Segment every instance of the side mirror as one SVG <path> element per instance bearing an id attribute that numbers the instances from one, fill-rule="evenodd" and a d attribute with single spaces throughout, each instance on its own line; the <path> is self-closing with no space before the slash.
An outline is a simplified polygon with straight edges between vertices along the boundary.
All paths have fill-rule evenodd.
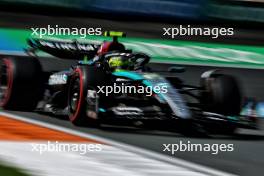
<path id="1" fill-rule="evenodd" d="M 175 73 L 181 73 L 185 72 L 185 67 L 175 66 L 177 67 L 170 67 L 168 68 L 168 72 Z"/>

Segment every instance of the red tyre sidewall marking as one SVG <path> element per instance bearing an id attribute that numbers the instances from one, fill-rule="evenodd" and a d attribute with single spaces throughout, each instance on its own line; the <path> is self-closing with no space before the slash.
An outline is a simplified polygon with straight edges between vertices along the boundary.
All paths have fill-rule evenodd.
<path id="1" fill-rule="evenodd" d="M 70 121 L 74 121 L 76 119 L 80 112 L 81 106 L 82 101 L 83 103 L 83 74 L 81 69 L 79 68 L 78 67 L 75 71 L 75 75 L 77 73 L 79 76 L 80 82 L 80 86 L 79 99 L 76 112 L 74 114 L 70 115 Z"/>
<path id="2" fill-rule="evenodd" d="M 4 94 L 4 98 L 1 102 L 0 100 L 0 106 L 5 106 L 8 102 L 10 98 L 12 90 L 13 84 L 13 65 L 11 61 L 9 60 L 11 59 L 3 59 L 3 61 L 6 65 L 7 69 L 6 67 L 7 71 L 7 89 L 5 93 Z"/>

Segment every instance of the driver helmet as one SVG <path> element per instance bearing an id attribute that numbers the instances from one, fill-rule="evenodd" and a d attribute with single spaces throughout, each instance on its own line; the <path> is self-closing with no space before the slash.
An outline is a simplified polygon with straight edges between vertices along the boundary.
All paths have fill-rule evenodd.
<path id="1" fill-rule="evenodd" d="M 114 56 L 110 58 L 108 62 L 110 67 L 110 68 L 115 69 L 129 69 L 132 63 L 129 59 L 124 56 Z"/>

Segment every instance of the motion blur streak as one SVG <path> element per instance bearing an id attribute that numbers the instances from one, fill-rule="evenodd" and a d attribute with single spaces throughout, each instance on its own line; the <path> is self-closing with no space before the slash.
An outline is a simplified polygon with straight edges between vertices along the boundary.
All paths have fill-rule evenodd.
<path id="1" fill-rule="evenodd" d="M 85 142 L 98 143 L 97 141 L 89 139 L 87 139 L 65 133 L 38 126 L 27 123 L 22 122 L 17 120 L 11 119 L 5 116 L 0 116 L 0 124 L 1 122 L 0 131 L 0 140 L 22 141 L 46 141 L 44 140 L 62 141 L 67 142 L 65 141 L 74 142 Z"/>
<path id="2" fill-rule="evenodd" d="M 35 129 L 40 128 L 49 130 L 55 133 L 59 133 L 63 134 L 65 132 L 74 137 L 79 134 L 81 141 L 86 138 L 89 143 L 95 143 L 93 141 L 99 141 L 102 145 L 102 150 L 99 152 L 89 152 L 84 155 L 81 155 L 76 152 L 47 152 L 41 155 L 37 152 L 33 152 L 30 143 L 26 141 L 16 141 L 7 138 L 8 141 L 1 141 L 0 144 L 1 149 L 0 154 L 0 159 L 15 166 L 22 168 L 32 175 L 56 176 L 59 175 L 73 175 L 84 176 L 91 175 L 114 176 L 118 175 L 139 176 L 151 175 L 156 176 L 162 175 L 166 176 L 173 175 L 181 175 L 204 176 L 210 175 L 221 176 L 219 175 L 233 176 L 230 174 L 187 162 L 186 161 L 174 159 L 174 163 L 168 161 L 172 160 L 168 157 L 163 157 L 157 158 L 159 155 L 133 147 L 95 136 L 78 132 L 79 131 L 72 130 L 47 123 L 29 119 L 25 117 L 15 115 L 8 113 L 0 112 L 4 117 L 4 121 L 8 121 L 7 116 L 14 126 L 18 125 L 19 126 L 31 126 L 31 129 Z M 23 128 L 17 128 L 17 133 L 23 135 Z M 44 144 L 46 142 L 36 141 L 40 144 Z M 69 144 L 74 144 L 71 142 L 66 142 Z M 25 133 L 25 137 L 29 134 Z M 49 127 L 52 129 L 47 129 Z"/>
<path id="3" fill-rule="evenodd" d="M 0 51 L 7 52 L 11 55 L 21 55 L 26 44 L 26 38 L 30 37 L 30 33 L 19 33 L 32 28 L 40 28 L 49 25 L 58 25 L 68 27 L 99 27 L 105 30 L 116 30 L 126 32 L 129 37 L 136 37 L 141 40 L 126 41 L 126 45 L 130 48 L 152 54 L 164 56 L 164 64 L 160 64 L 161 60 L 154 57 L 155 63 L 150 64 L 160 70 L 176 63 L 185 65 L 188 71 L 178 76 L 191 83 L 197 83 L 200 74 L 206 70 L 213 68 L 221 69 L 238 78 L 241 83 L 245 95 L 252 100 L 249 104 L 255 104 L 264 101 L 264 81 L 263 72 L 264 64 L 263 60 L 264 56 L 263 42 L 264 6 L 263 0 L 150 0 L 90 0 L 82 1 L 66 0 L 62 1 L 56 0 L 0 0 Z M 23 169 L 32 175 L 74 175 L 79 176 L 86 175 L 132 175 L 136 176 L 153 175 L 187 175 L 218 175 L 224 176 L 230 174 L 208 169 L 209 167 L 244 176 L 258 176 L 263 175 L 264 137 L 264 131 L 238 130 L 237 136 L 219 136 L 212 138 L 192 138 L 173 133 L 155 131 L 113 128 L 100 129 L 76 127 L 65 120 L 33 112 L 12 111 L 13 115 L 2 113 L 0 120 L 0 160 Z M 235 147 L 233 152 L 213 155 L 201 152 L 176 152 L 175 157 L 167 156 L 171 154 L 162 152 L 161 144 L 176 143 L 180 140 L 203 144 L 222 143 L 232 143 Z M 175 36 L 175 39 L 168 41 L 169 36 L 162 36 L 162 28 L 176 27 L 180 25 L 190 24 L 196 27 L 234 27 L 234 35 L 214 38 L 203 36 L 188 37 L 184 36 Z M 32 152 L 30 142 L 45 143 L 49 140 L 72 144 L 76 143 L 80 144 L 103 143 L 103 151 L 94 153 L 90 152 L 84 156 L 74 152 L 59 153 L 55 152 L 48 152 L 42 155 L 36 152 Z M 144 149 L 136 150 L 129 147 L 93 137 L 90 134 L 136 146 Z M 66 60 L 56 66 L 49 59 L 45 58 L 40 62 L 47 62 L 49 68 L 65 67 Z M 244 111 L 254 113 L 254 108 L 249 107 Z M 148 150 L 162 153 L 159 157 Z M 194 165 L 184 160 L 192 161 L 201 165 Z M 62 132 L 62 128 L 68 128 L 66 134 Z M 25 122 L 17 121 L 21 119 L 21 114 Z M 257 70 L 241 68 L 259 68 Z M 43 129 L 43 122 L 48 123 Z M 262 129 L 264 124 L 260 119 Z M 255 28 L 254 24 L 261 25 Z M 150 38 L 152 42 L 146 43 Z M 185 55 L 189 57 L 181 57 Z"/>

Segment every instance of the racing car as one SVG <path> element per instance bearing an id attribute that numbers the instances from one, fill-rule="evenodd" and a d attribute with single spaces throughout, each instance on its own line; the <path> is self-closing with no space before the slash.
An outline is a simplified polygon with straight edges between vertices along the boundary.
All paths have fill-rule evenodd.
<path id="1" fill-rule="evenodd" d="M 125 37 L 125 33 L 109 31 L 104 34 L 112 39 L 112 41 L 105 41 L 100 44 L 95 43 L 81 42 L 76 40 L 42 39 L 32 38 L 28 40 L 28 48 L 25 49 L 26 57 L 10 56 L 1 56 L 0 81 L 0 105 L 3 109 L 10 110 L 34 111 L 68 117 L 71 122 L 76 125 L 100 126 L 100 124 L 129 125 L 140 127 L 151 127 L 168 130 L 193 131 L 197 129 L 212 133 L 232 133 L 239 127 L 256 129 L 256 121 L 250 117 L 240 116 L 241 106 L 243 99 L 238 82 L 233 76 L 220 73 L 218 70 L 208 70 L 201 75 L 200 85 L 187 85 L 177 75 L 186 70 L 180 66 L 174 66 L 165 70 L 154 70 L 149 66 L 150 58 L 147 54 L 126 49 L 124 45 L 118 41 L 118 37 Z M 62 64 L 67 61 L 73 61 L 74 64 L 65 69 L 56 68 L 52 70 L 42 69 L 46 66 L 41 62 L 42 58 L 37 55 L 39 51 L 47 53 L 53 56 L 50 67 L 58 61 Z M 113 92 L 114 87 L 133 88 L 128 92 L 121 91 Z"/>

